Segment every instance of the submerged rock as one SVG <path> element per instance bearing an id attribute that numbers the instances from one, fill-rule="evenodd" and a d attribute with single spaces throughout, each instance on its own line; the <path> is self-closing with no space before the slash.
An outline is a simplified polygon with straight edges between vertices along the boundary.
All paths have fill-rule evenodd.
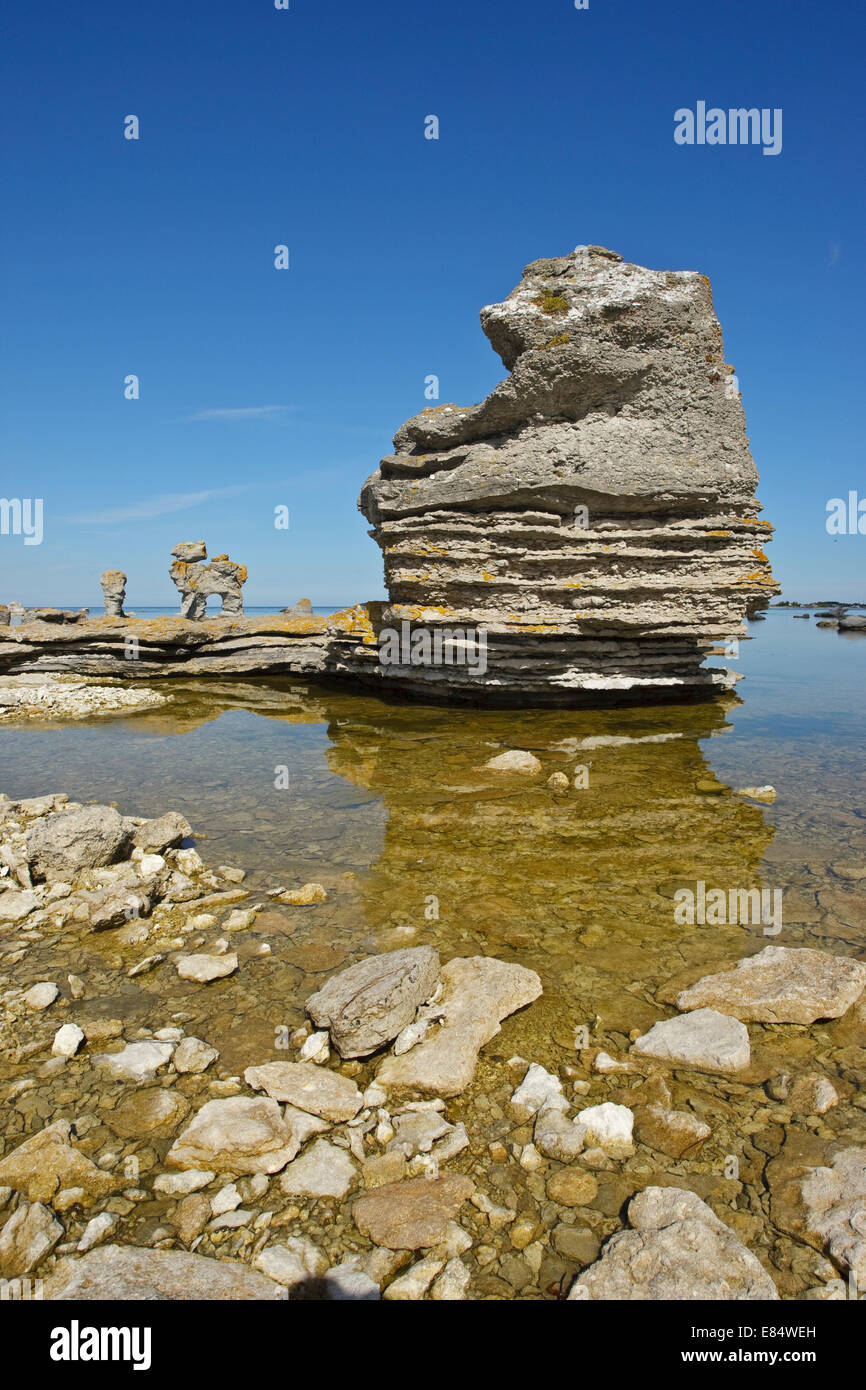
<path id="1" fill-rule="evenodd" d="M 474 1193 L 474 1183 L 466 1176 L 455 1174 L 447 1174 L 436 1179 L 422 1177 L 379 1187 L 357 1199 L 353 1207 L 353 1217 L 358 1230 L 376 1244 L 394 1250 L 412 1250 L 436 1246 L 445 1239 L 449 1225 L 463 1204 Z"/>
<path id="2" fill-rule="evenodd" d="M 323 1139 L 319 1139 L 299 1157 L 294 1159 L 285 1170 L 280 1181 L 283 1194 L 309 1197 L 341 1199 L 346 1196 L 356 1177 L 355 1166 L 344 1150 Z"/>
<path id="3" fill-rule="evenodd" d="M 284 1102 L 334 1123 L 351 1120 L 362 1107 L 363 1100 L 361 1092 L 352 1080 L 336 1072 L 309 1062 L 273 1062 L 247 1068 L 244 1074 L 245 1081 L 253 1090 L 264 1090 L 273 1100 Z"/>
<path id="4" fill-rule="evenodd" d="M 344 1058 L 368 1055 L 395 1038 L 414 1019 L 417 1009 L 433 994 L 440 977 L 438 953 L 431 947 L 423 946 L 399 950 L 367 958 L 334 976 L 306 1001 L 306 1009 L 317 1027 L 328 1029 L 334 1046 Z"/>
<path id="5" fill-rule="evenodd" d="M 750 1064 L 750 1048 L 748 1032 L 742 1023 L 711 1008 L 699 1008 L 695 1012 L 656 1023 L 646 1034 L 636 1040 L 631 1047 L 632 1053 L 684 1064 L 702 1070 L 725 1073 L 745 1069 Z"/>
<path id="6" fill-rule="evenodd" d="M 632 1229 L 615 1234 L 604 1247 L 598 1261 L 582 1272 L 569 1291 L 568 1299 L 649 1301 L 654 1300 L 778 1300 L 778 1291 L 758 1260 L 694 1193 L 677 1188 L 648 1188 L 630 1203 L 628 1213 Z"/>
<path id="7" fill-rule="evenodd" d="M 285 1297 L 280 1285 L 263 1274 L 235 1261 L 218 1260 L 181 1251 L 146 1249 L 128 1246 L 111 1245 L 101 1247 L 78 1259 L 63 1259 L 44 1284 L 43 1295 L 45 1299 L 61 1301 L 111 1301 L 274 1300 Z"/>
<path id="8" fill-rule="evenodd" d="M 299 1146 L 285 1122 L 275 1101 L 271 1099 L 235 1096 L 206 1102 L 166 1154 L 166 1164 L 179 1168 L 206 1169 L 240 1175 L 278 1172 L 295 1157 Z"/>
<path id="9" fill-rule="evenodd" d="M 770 946 L 739 962 L 732 970 L 704 977 L 677 996 L 676 1007 L 682 1010 L 716 1008 L 743 1021 L 810 1024 L 818 1019 L 841 1017 L 858 999 L 866 987 L 866 965 L 856 960 L 813 949 Z"/>
<path id="10" fill-rule="evenodd" d="M 774 1223 L 783 1231 L 826 1253 L 843 1272 L 853 1272 L 861 1289 L 866 1286 L 866 1148 L 853 1146 L 840 1148 L 824 1163 L 810 1161 L 810 1143 L 789 1140 L 779 1157 L 768 1167 L 767 1176 L 771 1192 L 771 1212 Z"/>
<path id="11" fill-rule="evenodd" d="M 437 1006 L 442 1016 L 442 1026 L 409 1052 L 398 1057 L 387 1057 L 377 1073 L 377 1081 L 387 1088 L 402 1088 L 434 1096 L 455 1096 L 472 1081 L 480 1049 L 499 1032 L 502 1019 L 540 997 L 542 987 L 538 975 L 525 967 L 487 957 L 454 958 L 442 969 L 443 993 Z"/>

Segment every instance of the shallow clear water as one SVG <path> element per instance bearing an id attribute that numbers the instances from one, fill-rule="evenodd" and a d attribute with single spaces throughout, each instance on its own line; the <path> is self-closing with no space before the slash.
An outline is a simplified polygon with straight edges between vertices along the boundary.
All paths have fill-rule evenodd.
<path id="1" fill-rule="evenodd" d="M 199 838 L 197 847 L 210 865 L 227 863 L 246 869 L 252 892 L 311 881 L 323 883 L 329 900 L 320 906 L 271 915 L 266 926 L 233 936 L 243 964 L 237 975 L 204 989 L 178 979 L 168 965 L 132 981 L 116 973 L 149 951 L 146 944 L 118 949 L 110 932 L 75 945 L 75 962 L 63 967 L 91 969 L 104 1014 L 158 1029 L 180 1010 L 189 1021 L 184 1026 L 221 1049 L 221 1066 L 232 1071 L 273 1057 L 274 1028 L 303 1020 L 303 1002 L 327 972 L 376 951 L 430 942 L 443 956 L 491 954 L 538 970 L 545 994 L 503 1025 L 502 1037 L 485 1050 L 473 1092 L 455 1104 L 479 1104 L 509 1085 L 502 1064 L 514 1052 L 558 1069 L 575 1060 L 574 1028 L 586 1025 L 593 1045 L 620 1053 L 663 1013 L 658 994 L 676 977 L 688 980 L 770 943 L 815 946 L 841 954 L 866 954 L 866 812 L 862 801 L 866 639 L 815 628 L 788 612 L 752 625 L 735 665 L 747 674 L 735 697 L 705 705 L 603 711 L 467 711 L 389 702 L 290 680 L 169 682 L 170 704 L 157 711 L 78 724 L 3 726 L 0 786 L 10 797 L 65 791 L 76 800 L 114 801 L 127 814 L 158 815 L 172 808 L 187 815 Z M 859 1075 L 866 1082 L 864 1015 L 812 1029 L 751 1026 L 755 1083 L 800 1059 L 816 1064 L 851 1093 Z M 745 1209 L 760 1211 L 764 1195 L 758 1168 L 749 1169 L 742 1114 L 727 1113 L 722 1097 L 747 1089 L 691 1074 L 683 1079 L 683 1098 L 718 1121 L 699 1161 L 667 1165 L 694 1178 L 721 1172 L 725 1155 L 744 1143 Z M 783 890 L 782 932 L 765 935 L 763 924 L 677 925 L 673 897 L 678 887 L 752 888 Z M 505 748 L 530 749 L 544 763 L 538 780 L 484 770 L 484 762 Z M 57 945 L 35 943 L 27 957 L 33 979 L 58 976 Z M 858 1132 L 863 1142 L 863 1113 L 843 1106 L 825 1119 L 840 1132 Z M 779 799 L 772 806 L 746 800 L 736 789 L 772 783 Z M 545 784 L 552 771 L 564 771 L 573 785 L 557 796 Z M 288 770 L 288 789 L 276 789 L 281 769 Z M 754 1089 L 750 1114 L 766 1097 Z M 263 936 L 273 952 L 259 956 Z"/>

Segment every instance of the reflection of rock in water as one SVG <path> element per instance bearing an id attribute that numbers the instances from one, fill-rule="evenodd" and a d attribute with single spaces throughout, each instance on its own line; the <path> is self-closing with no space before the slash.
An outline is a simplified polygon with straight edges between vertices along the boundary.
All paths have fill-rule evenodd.
<path id="1" fill-rule="evenodd" d="M 772 833 L 760 811 L 714 780 L 698 741 L 725 728 L 725 707 L 717 704 L 652 712 L 445 715 L 439 710 L 385 708 L 331 721 L 331 769 L 383 797 L 389 817 L 384 850 L 362 885 L 364 908 L 371 926 L 417 928 L 416 940 L 437 944 L 445 956 L 482 951 L 513 958 L 540 971 L 547 985 L 579 993 L 583 1010 L 601 1011 L 601 999 L 638 1025 L 634 998 L 622 1009 L 624 991 L 654 988 L 659 980 L 730 950 L 738 955 L 761 928 L 677 926 L 673 916 L 675 887 L 698 881 L 726 888 L 760 886 L 759 865 Z M 536 778 L 484 770 L 483 763 L 506 747 L 531 748 L 544 768 Z M 557 770 L 569 775 L 569 792 L 555 795 L 545 782 Z M 576 791 L 575 774 L 589 785 Z"/>
<path id="2" fill-rule="evenodd" d="M 765 941 L 758 926 L 678 926 L 674 920 L 674 890 L 700 881 L 727 889 L 763 886 L 759 867 L 773 832 L 760 807 L 746 802 L 712 776 L 699 740 L 724 732 L 735 697 L 698 706 L 670 706 L 652 711 L 448 711 L 286 682 L 179 683 L 170 708 L 139 716 L 135 728 L 156 734 L 187 732 L 235 708 L 292 724 L 327 724 L 329 770 L 383 803 L 388 822 L 373 863 L 309 925 L 312 939 L 334 941 L 360 953 L 429 941 L 447 957 L 483 952 L 513 959 L 538 970 L 545 982 L 544 1014 L 559 1033 L 600 1013 L 608 1026 L 627 1031 L 659 1016 L 646 997 L 677 973 L 702 970 Z M 543 767 L 536 777 L 485 770 L 484 764 L 507 748 L 531 749 Z M 568 791 L 557 794 L 545 784 L 554 771 L 568 775 Z M 276 813 L 262 794 L 261 826 Z"/>

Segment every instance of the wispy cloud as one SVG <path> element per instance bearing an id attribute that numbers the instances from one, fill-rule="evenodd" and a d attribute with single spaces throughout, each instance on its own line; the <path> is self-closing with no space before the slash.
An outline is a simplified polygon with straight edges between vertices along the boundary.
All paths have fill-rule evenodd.
<path id="1" fill-rule="evenodd" d="M 246 490 L 241 486 L 219 489 L 214 489 L 191 493 L 160 494 L 125 506 L 67 516 L 61 519 L 73 524 L 116 524 L 132 521 L 144 521 L 192 508 L 214 499 L 238 494 Z"/>
<path id="2" fill-rule="evenodd" d="M 829 267 L 832 267 L 838 264 L 841 259 L 842 253 L 841 245 L 837 242 L 832 242 L 830 248 Z"/>
<path id="3" fill-rule="evenodd" d="M 266 405 L 237 408 L 218 408 L 201 411 L 183 418 L 188 422 L 219 420 L 232 420 L 265 417 L 297 409 L 293 406 L 279 405 Z"/>

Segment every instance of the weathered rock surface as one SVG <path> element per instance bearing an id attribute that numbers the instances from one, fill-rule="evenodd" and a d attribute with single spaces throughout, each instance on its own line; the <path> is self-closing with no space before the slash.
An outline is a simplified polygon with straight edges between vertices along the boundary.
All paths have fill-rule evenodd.
<path id="1" fill-rule="evenodd" d="M 218 596 L 222 599 L 222 612 L 228 616 L 243 615 L 242 587 L 248 577 L 246 568 L 231 561 L 226 554 L 215 557 L 207 564 L 207 551 L 204 542 L 178 544 L 172 552 L 174 559 L 169 571 L 170 576 L 181 594 L 181 617 L 198 621 L 205 617 L 207 597 Z"/>
<path id="2" fill-rule="evenodd" d="M 283 1172 L 280 1182 L 281 1190 L 287 1195 L 341 1199 L 345 1197 L 356 1177 L 355 1166 L 344 1150 L 323 1139 L 319 1139 L 299 1157 L 294 1159 Z"/>
<path id="3" fill-rule="evenodd" d="M 394 1039 L 414 1019 L 417 1008 L 430 997 L 438 984 L 440 973 L 438 953 L 431 947 L 424 946 L 399 950 L 367 958 L 332 977 L 321 990 L 310 996 L 305 1007 L 317 1027 L 329 1030 L 332 1042 L 342 1057 L 349 1058 L 367 1055 Z"/>
<path id="4" fill-rule="evenodd" d="M 236 953 L 228 952 L 221 955 L 202 953 L 179 957 L 176 962 L 177 973 L 183 979 L 201 983 L 207 983 L 233 974 L 238 969 L 238 957 Z"/>
<path id="5" fill-rule="evenodd" d="M 528 968 L 487 957 L 456 957 L 442 969 L 443 993 L 437 1005 L 442 1017 L 442 1026 L 409 1052 L 397 1057 L 387 1057 L 377 1073 L 377 1080 L 387 1088 L 403 1088 L 424 1094 L 445 1097 L 459 1094 L 471 1082 L 480 1049 L 499 1032 L 502 1019 L 540 997 L 542 987 L 538 975 Z"/>
<path id="6" fill-rule="evenodd" d="M 138 1043 L 128 1044 L 118 1052 L 96 1054 L 93 1059 L 94 1064 L 116 1079 L 139 1081 L 151 1080 L 158 1070 L 171 1060 L 174 1049 L 174 1044 L 154 1041 L 143 1041 Z"/>
<path id="7" fill-rule="evenodd" d="M 128 1184 L 121 1174 L 116 1177 L 101 1169 L 71 1143 L 72 1126 L 69 1121 L 59 1119 L 21 1143 L 0 1161 L 0 1186 L 8 1186 L 25 1194 L 31 1202 L 49 1202 L 60 1189 L 81 1189 L 90 1199 L 111 1193 Z"/>
<path id="8" fill-rule="evenodd" d="M 757 1259 L 695 1194 L 678 1189 L 650 1187 L 630 1202 L 628 1216 L 633 1229 L 617 1233 L 607 1242 L 598 1261 L 582 1272 L 569 1291 L 569 1299 L 649 1301 L 654 1300 L 776 1300 L 779 1296 L 774 1284 Z"/>
<path id="9" fill-rule="evenodd" d="M 0 1278 L 16 1278 L 32 1272 L 54 1248 L 64 1235 L 64 1228 L 49 1208 L 41 1203 L 26 1203 L 21 1204 L 0 1229 Z"/>
<path id="10" fill-rule="evenodd" d="M 125 617 L 123 606 L 125 600 L 127 577 L 121 570 L 106 570 L 101 577 L 101 586 L 104 598 L 106 617 Z"/>
<path id="11" fill-rule="evenodd" d="M 221 1300 L 274 1300 L 284 1297 L 281 1286 L 263 1274 L 235 1261 L 224 1261 L 173 1250 L 158 1250 L 112 1245 L 101 1247 L 78 1259 L 63 1259 L 44 1284 L 43 1298 L 60 1301 Z"/>
<path id="12" fill-rule="evenodd" d="M 115 809 L 105 806 L 87 806 L 76 810 L 60 810 L 38 820 L 27 835 L 26 852 L 31 874 L 38 879 L 109 865 L 119 861 L 129 846 L 132 827 Z"/>
<path id="13" fill-rule="evenodd" d="M 297 1108 L 335 1123 L 351 1120 L 363 1106 L 362 1094 L 352 1080 L 336 1072 L 309 1062 L 273 1062 L 245 1069 L 244 1079 L 253 1090 L 264 1090 L 274 1100 L 288 1103 Z"/>
<path id="14" fill-rule="evenodd" d="M 738 634 L 744 614 L 777 591 L 761 548 L 772 528 L 757 520 L 756 473 L 706 277 L 693 272 L 657 272 L 624 263 L 616 253 L 588 245 L 566 256 L 532 262 L 507 300 L 482 310 L 482 327 L 511 374 L 480 405 L 428 407 L 398 431 L 390 454 L 364 486 L 359 504 L 383 550 L 389 601 L 382 625 L 398 630 L 403 622 L 435 630 L 486 630 L 486 672 L 455 664 L 383 664 L 366 648 L 347 653 L 346 667 L 391 686 L 470 699 L 521 696 L 565 703 L 622 690 L 653 698 L 724 683 L 724 673 L 699 670 L 708 646 Z"/>
<path id="15" fill-rule="evenodd" d="M 449 1224 L 465 1201 L 472 1196 L 474 1185 L 471 1179 L 459 1174 L 447 1174 L 436 1179 L 418 1178 L 379 1187 L 357 1199 L 353 1207 L 353 1217 L 359 1231 L 378 1245 L 394 1250 L 411 1250 L 436 1246 L 445 1238 Z"/>
<path id="16" fill-rule="evenodd" d="M 638 1055 L 681 1063 L 703 1070 L 725 1073 L 745 1069 L 750 1063 L 750 1048 L 748 1032 L 742 1023 L 711 1008 L 701 1008 L 692 1013 L 656 1023 L 653 1028 L 632 1044 L 631 1051 Z"/>
<path id="17" fill-rule="evenodd" d="M 653 1103 L 635 1110 L 635 1134 L 639 1142 L 655 1150 L 678 1160 L 686 1155 L 696 1156 L 705 1140 L 711 1136 L 711 1128 L 688 1111 L 672 1110 L 660 1104 Z"/>
<path id="18" fill-rule="evenodd" d="M 774 1223 L 782 1230 L 826 1253 L 843 1272 L 853 1271 L 861 1289 L 866 1286 L 866 1147 L 840 1147 L 826 1164 L 809 1162 L 808 1144 L 804 1145 L 802 1157 L 794 1143 L 786 1146 L 781 1155 L 770 1164 L 767 1175 L 771 1191 L 771 1212 Z"/>
<path id="19" fill-rule="evenodd" d="M 281 1115 L 279 1107 L 273 1099 L 235 1096 L 207 1102 L 180 1135 L 166 1155 L 166 1163 L 177 1168 L 210 1169 L 239 1175 L 278 1172 L 295 1157 L 299 1146 Z"/>
<path id="20" fill-rule="evenodd" d="M 676 1005 L 680 1010 L 693 1010 L 709 1006 L 744 1021 L 809 1024 L 821 1018 L 839 1018 L 857 1001 L 866 986 L 866 964 L 847 957 L 839 957 L 816 949 L 769 946 L 740 962 L 732 970 L 704 977 L 677 996 Z"/>

